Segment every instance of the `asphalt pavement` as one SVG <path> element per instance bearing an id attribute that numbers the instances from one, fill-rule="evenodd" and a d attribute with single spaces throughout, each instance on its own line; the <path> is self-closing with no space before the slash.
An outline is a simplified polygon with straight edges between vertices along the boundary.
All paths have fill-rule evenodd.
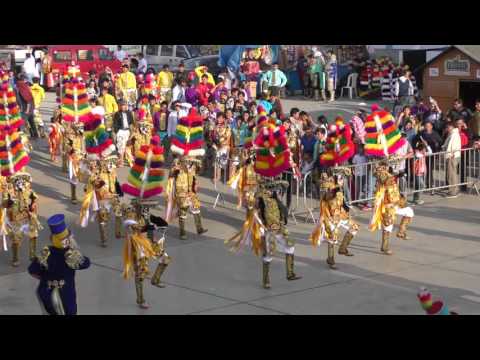
<path id="1" fill-rule="evenodd" d="M 271 267 L 271 290 L 261 288 L 261 260 L 246 249 L 234 254 L 225 247 L 224 241 L 239 230 L 244 218 L 244 213 L 235 209 L 235 194 L 224 185 L 219 187 L 225 201 L 212 208 L 217 194 L 210 179 L 200 178 L 200 195 L 204 225 L 210 230 L 200 237 L 194 234 L 193 218 L 189 217 L 187 223 L 188 240 L 178 239 L 178 224 L 174 221 L 168 229 L 166 247 L 172 260 L 163 277 L 167 286 L 161 290 L 145 282 L 145 296 L 151 306 L 150 310 L 140 310 L 135 303 L 134 280 L 126 281 L 121 276 L 123 239 L 114 239 L 112 225 L 109 229 L 110 239 L 107 248 L 100 248 L 97 224 L 91 223 L 85 230 L 78 226 L 79 205 L 72 205 L 69 200 L 69 184 L 59 165 L 50 162 L 46 140 L 39 140 L 34 143 L 34 150 L 28 170 L 33 176 L 35 190 L 39 196 L 40 220 L 45 228 L 40 235 L 40 247 L 48 244 L 49 231 L 45 220 L 57 212 L 64 213 L 83 253 L 92 259 L 91 269 L 77 272 L 78 305 L 80 314 L 269 314 L 392 314 L 403 315 L 423 313 L 416 295 L 422 285 L 431 290 L 435 298 L 442 298 L 451 309 L 461 314 L 480 314 L 480 239 L 478 235 L 478 223 L 480 216 L 478 197 L 471 194 L 448 200 L 424 195 L 425 205 L 414 207 L 415 217 L 410 227 L 411 240 L 392 239 L 393 257 L 380 254 L 380 234 L 368 232 L 367 225 L 371 214 L 355 210 L 355 218 L 362 227 L 350 246 L 354 257 L 336 256 L 338 270 L 330 270 L 326 264 L 326 244 L 314 249 L 309 243 L 308 236 L 314 227 L 299 216 L 297 225 L 293 220 L 288 223 L 291 236 L 297 241 L 295 257 L 296 272 L 304 278 L 291 282 L 286 280 L 285 260 L 282 256 L 275 257 Z M 41 314 L 34 292 L 38 281 L 27 274 L 27 239 L 24 240 L 20 268 L 10 268 L 10 252 L 0 252 L 0 314 Z M 360 101 L 341 101 L 331 104 L 326 104 L 296 99 L 283 100 L 286 112 L 295 106 L 313 113 L 325 112 L 333 116 L 339 112 L 349 114 L 360 106 Z M 55 94 L 48 94 L 43 111 L 44 119 L 48 120 L 55 105 Z M 126 181 L 127 169 L 119 169 L 120 182 Z"/>

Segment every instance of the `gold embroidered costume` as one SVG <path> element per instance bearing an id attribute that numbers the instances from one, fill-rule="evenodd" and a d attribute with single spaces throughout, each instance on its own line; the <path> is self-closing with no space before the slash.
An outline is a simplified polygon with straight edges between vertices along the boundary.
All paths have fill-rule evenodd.
<path id="1" fill-rule="evenodd" d="M 389 247 L 390 234 L 393 230 L 394 223 L 397 215 L 402 216 L 397 237 L 405 240 L 409 239 L 406 232 L 408 224 L 410 223 L 414 215 L 413 209 L 407 206 L 405 197 L 400 194 L 399 187 L 397 181 L 389 166 L 400 159 L 391 158 L 387 161 L 383 161 L 377 165 L 374 171 L 374 175 L 376 178 L 376 185 L 373 215 L 368 228 L 372 231 L 382 228 L 382 240 L 381 251 L 387 255 L 393 254 Z"/>
<path id="2" fill-rule="evenodd" d="M 29 255 L 30 261 L 36 257 L 36 252 L 38 233 L 42 228 L 38 218 L 38 197 L 31 187 L 31 176 L 27 173 L 20 172 L 12 176 L 7 179 L 6 188 L 2 195 L 3 199 L 2 203 L 3 207 L 2 212 L 0 228 L 7 234 L 10 239 L 12 248 L 12 266 L 16 267 L 19 266 L 19 249 L 24 235 L 28 236 L 30 241 Z"/>
<path id="3" fill-rule="evenodd" d="M 358 231 L 359 227 L 351 218 L 348 207 L 345 205 L 345 201 L 342 189 L 344 185 L 339 182 L 339 176 L 349 176 L 349 169 L 337 167 L 329 169 L 329 173 L 323 173 L 320 183 L 322 193 L 320 203 L 320 215 L 319 222 L 310 236 L 310 240 L 314 246 L 318 246 L 325 239 L 328 243 L 328 252 L 327 263 L 331 269 L 336 269 L 334 256 L 335 250 L 335 246 L 338 242 L 341 228 L 347 230 L 339 247 L 338 254 L 348 256 L 354 256 L 349 252 L 348 247 Z"/>

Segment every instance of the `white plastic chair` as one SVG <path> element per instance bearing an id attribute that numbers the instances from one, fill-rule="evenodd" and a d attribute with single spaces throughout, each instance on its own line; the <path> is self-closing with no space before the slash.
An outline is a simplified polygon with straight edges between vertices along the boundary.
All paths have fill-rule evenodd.
<path id="1" fill-rule="evenodd" d="M 344 88 L 345 89 L 347 89 L 349 93 L 349 98 L 352 99 L 353 97 L 353 93 L 355 93 L 355 97 L 358 97 L 357 84 L 358 77 L 358 73 L 352 73 L 348 75 L 347 80 L 347 85 L 341 88 L 341 92 L 340 96 L 343 97 Z"/>

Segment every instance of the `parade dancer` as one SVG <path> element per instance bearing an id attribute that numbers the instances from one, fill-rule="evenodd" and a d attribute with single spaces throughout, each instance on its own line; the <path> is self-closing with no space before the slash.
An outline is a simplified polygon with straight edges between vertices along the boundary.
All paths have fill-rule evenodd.
<path id="1" fill-rule="evenodd" d="M 160 140 L 159 136 L 154 136 L 149 145 L 145 145 L 137 152 L 134 165 L 131 169 L 128 178 L 128 182 L 122 185 L 122 191 L 134 197 L 131 208 L 127 211 L 125 223 L 132 233 L 130 237 L 127 231 L 124 257 L 126 265 L 130 262 L 134 264 L 135 279 L 137 292 L 137 304 L 143 308 L 148 307 L 143 297 L 143 281 L 148 272 L 148 260 L 154 258 L 158 260 L 159 264 L 152 278 L 152 286 L 164 287 L 160 280 L 161 276 L 170 262 L 170 258 L 165 250 L 165 235 L 168 224 L 160 217 L 149 214 L 152 208 L 158 205 L 158 197 L 163 191 L 161 184 L 165 173 L 162 168 L 164 161 L 163 149 L 160 145 Z M 159 230 L 160 236 L 156 236 L 155 230 Z M 127 266 L 124 274 L 129 275 Z"/>
<path id="2" fill-rule="evenodd" d="M 194 218 L 197 232 L 199 235 L 208 231 L 202 225 L 201 213 L 200 209 L 201 205 L 198 195 L 198 179 L 197 174 L 201 167 L 202 160 L 196 158 L 205 156 L 202 124 L 203 126 L 203 121 L 202 117 L 198 115 L 196 110 L 193 107 L 189 112 L 188 116 L 179 119 L 171 144 L 171 152 L 177 156 L 170 171 L 166 193 L 168 201 L 166 216 L 167 221 L 170 221 L 174 212 L 174 208 L 178 208 L 180 238 L 184 240 L 188 238 L 185 229 L 185 223 L 189 209 Z"/>
<path id="3" fill-rule="evenodd" d="M 98 110 L 94 108 L 84 122 L 85 136 L 85 147 L 87 155 L 87 160 L 91 161 L 91 172 L 86 189 L 86 193 L 83 200 L 80 216 L 80 225 L 85 228 L 88 224 L 90 207 L 93 207 L 99 227 L 100 233 L 101 246 L 106 247 L 107 240 L 106 231 L 106 225 L 109 219 L 112 208 L 115 203 L 116 192 L 116 174 L 115 169 L 118 158 L 111 153 L 116 149 L 106 130 L 104 123 L 103 111 Z"/>
<path id="4" fill-rule="evenodd" d="M 62 214 L 55 214 L 47 220 L 51 233 L 50 239 L 53 245 L 44 247 L 40 255 L 34 258 L 28 269 L 29 274 L 40 280 L 36 293 L 43 313 L 50 315 L 77 315 L 77 309 L 75 277 L 76 270 L 83 270 L 90 267 L 90 259 L 81 253 L 70 230 L 65 223 L 65 216 Z"/>
<path id="5" fill-rule="evenodd" d="M 35 257 L 39 231 L 42 227 L 38 219 L 38 197 L 31 187 L 31 176 L 27 173 L 19 172 L 7 179 L 7 189 L 3 193 L 3 207 L 7 213 L 2 218 L 3 221 L 8 221 L 0 226 L 2 229 L 6 224 L 7 233 L 11 241 L 12 249 L 12 266 L 19 267 L 19 249 L 24 235 L 28 236 L 30 244 L 29 251 L 29 257 L 31 261 Z"/>
<path id="6" fill-rule="evenodd" d="M 255 156 L 254 170 L 258 175 L 255 193 L 251 187 L 246 193 L 247 216 L 241 231 L 225 242 L 230 245 L 232 250 L 238 250 L 244 245 L 250 246 L 255 254 L 262 257 L 262 284 L 265 289 L 271 288 L 269 272 L 272 258 L 276 250 L 285 254 L 286 266 L 286 278 L 290 281 L 302 278 L 294 273 L 294 241 L 290 238 L 286 227 L 288 218 L 288 210 L 281 202 L 278 195 L 289 183 L 275 178 L 293 166 L 283 126 L 275 126 L 265 117 L 259 120 L 259 132 L 254 142 Z"/>
<path id="7" fill-rule="evenodd" d="M 187 240 L 187 234 L 185 228 L 185 224 L 188 211 L 193 215 L 197 233 L 200 235 L 209 231 L 203 227 L 200 208 L 201 204 L 198 195 L 198 181 L 197 174 L 202 161 L 191 157 L 184 156 L 179 159 L 175 159 L 169 177 L 166 193 L 168 197 L 167 216 L 166 214 L 167 221 L 171 219 L 174 208 L 178 208 L 179 226 L 179 233 L 180 239 Z"/>
<path id="8" fill-rule="evenodd" d="M 19 267 L 19 252 L 20 244 L 24 234 L 30 237 L 30 258 L 35 257 L 38 232 L 41 228 L 37 215 L 38 198 L 31 186 L 31 177 L 28 173 L 22 172 L 29 162 L 29 157 L 24 145 L 19 128 L 24 124 L 16 98 L 7 73 L 0 71 L 0 146 L 1 150 L 0 155 L 0 175 L 2 179 L 2 205 L 0 211 L 0 233 L 3 238 L 3 249 L 8 251 L 6 237 L 10 238 L 12 246 L 12 266 Z"/>
<path id="9" fill-rule="evenodd" d="M 144 294 L 143 283 L 149 272 L 149 260 L 155 256 L 155 252 L 150 241 L 147 237 L 147 226 L 142 211 L 142 207 L 137 199 L 132 199 L 132 204 L 124 209 L 125 240 L 123 254 L 124 267 L 123 274 L 124 279 L 128 280 L 132 272 L 134 273 L 136 294 L 136 302 L 139 307 L 148 310 L 149 306 L 145 299 Z"/>
<path id="10" fill-rule="evenodd" d="M 373 215 L 369 227 L 370 231 L 374 231 L 378 229 L 382 229 L 382 236 L 381 251 L 386 255 L 393 255 L 389 245 L 390 235 L 393 230 L 395 219 L 397 215 L 402 216 L 397 237 L 405 240 L 410 239 L 407 235 L 407 228 L 414 216 L 413 208 L 407 206 L 406 198 L 400 194 L 399 187 L 396 179 L 391 170 L 391 166 L 401 160 L 395 157 L 390 157 L 389 160 L 382 161 L 374 168 L 374 175 L 376 179 L 376 187 L 374 201 L 374 206 Z"/>
<path id="11" fill-rule="evenodd" d="M 354 255 L 347 249 L 360 227 L 351 218 L 348 207 L 345 202 L 342 186 L 339 182 L 339 176 L 349 176 L 350 169 L 342 167 L 329 168 L 328 173 L 322 173 L 322 177 L 320 183 L 321 194 L 320 207 L 320 215 L 319 222 L 310 236 L 310 240 L 313 246 L 319 246 L 325 239 L 328 243 L 328 250 L 327 263 L 331 269 L 337 269 L 335 262 L 335 245 L 338 244 L 340 229 L 344 228 L 346 232 L 338 250 L 339 255 L 352 256 Z"/>
<path id="12" fill-rule="evenodd" d="M 79 123 L 65 123 L 65 132 L 63 137 L 65 141 L 64 146 L 64 151 L 63 156 L 65 156 L 66 160 L 71 191 L 71 200 L 72 204 L 77 204 L 78 202 L 76 191 L 79 179 L 80 171 L 80 165 L 85 155 L 84 136 L 83 137 L 84 131 L 83 123 L 77 122 Z"/>

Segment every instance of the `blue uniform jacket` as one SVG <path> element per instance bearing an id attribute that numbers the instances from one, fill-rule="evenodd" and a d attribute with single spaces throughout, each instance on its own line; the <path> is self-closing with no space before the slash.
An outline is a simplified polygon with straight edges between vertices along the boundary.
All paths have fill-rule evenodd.
<path id="1" fill-rule="evenodd" d="M 70 261 L 67 265 L 66 256 L 68 249 L 59 249 L 49 245 L 48 249 L 50 253 L 46 261 L 41 261 L 37 258 L 33 260 L 27 271 L 33 276 L 41 280 L 37 289 L 37 293 L 40 300 L 43 304 L 47 312 L 51 315 L 55 315 L 56 313 L 53 307 L 51 297 L 52 291 L 47 282 L 56 280 L 59 281 L 64 280 L 64 285 L 59 290 L 60 295 L 66 315 L 76 315 L 77 311 L 75 279 L 75 271 L 85 269 L 90 266 L 90 258 L 81 256 L 78 261 Z M 47 266 L 44 265 L 46 262 Z"/>

